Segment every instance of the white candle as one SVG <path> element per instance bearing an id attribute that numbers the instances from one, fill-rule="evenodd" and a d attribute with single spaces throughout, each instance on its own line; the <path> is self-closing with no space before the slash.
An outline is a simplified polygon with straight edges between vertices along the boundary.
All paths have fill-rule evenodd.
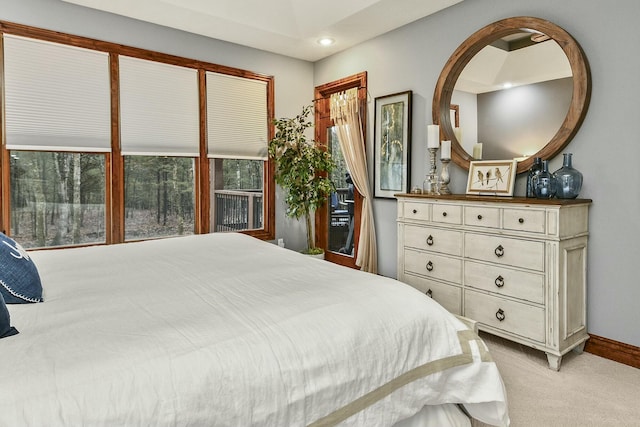
<path id="1" fill-rule="evenodd" d="M 441 159 L 451 159 L 451 141 L 449 140 L 443 140 L 441 143 Z"/>
<path id="2" fill-rule="evenodd" d="M 440 136 L 439 129 L 439 125 L 428 125 L 427 142 L 427 147 L 430 148 L 439 148 L 440 143 L 439 134 Z"/>
<path id="3" fill-rule="evenodd" d="M 482 158 L 482 143 L 475 143 L 473 147 L 473 158 L 476 160 L 481 160 Z"/>

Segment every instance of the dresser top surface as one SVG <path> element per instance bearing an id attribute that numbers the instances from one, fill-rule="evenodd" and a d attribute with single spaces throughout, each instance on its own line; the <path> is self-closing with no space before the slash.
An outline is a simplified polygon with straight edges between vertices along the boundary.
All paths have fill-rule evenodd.
<path id="1" fill-rule="evenodd" d="M 403 193 L 395 194 L 395 198 L 405 198 L 429 200 L 478 202 L 497 203 L 509 203 L 518 204 L 558 206 L 586 204 L 592 204 L 592 199 L 559 199 L 555 198 L 549 199 L 543 199 L 520 197 L 506 197 L 484 196 L 460 194 L 442 195 L 432 195 Z"/>

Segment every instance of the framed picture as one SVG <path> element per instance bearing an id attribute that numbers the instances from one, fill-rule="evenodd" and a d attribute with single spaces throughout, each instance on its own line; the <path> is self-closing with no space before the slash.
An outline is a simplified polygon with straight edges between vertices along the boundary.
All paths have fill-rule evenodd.
<path id="1" fill-rule="evenodd" d="M 497 160 L 495 161 L 471 161 L 469 171 L 466 193 L 468 194 L 502 196 L 513 196 L 517 165 L 517 160 Z"/>
<path id="2" fill-rule="evenodd" d="M 374 156 L 374 198 L 393 198 L 395 193 L 408 193 L 410 170 L 410 156 L 412 101 L 412 90 L 375 98 Z"/>

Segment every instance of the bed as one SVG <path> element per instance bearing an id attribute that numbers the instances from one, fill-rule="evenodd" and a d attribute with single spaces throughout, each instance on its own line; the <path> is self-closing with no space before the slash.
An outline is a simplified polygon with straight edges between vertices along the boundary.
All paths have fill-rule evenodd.
<path id="1" fill-rule="evenodd" d="M 469 417 L 492 425 L 509 425 L 504 385 L 484 343 L 465 323 L 416 290 L 397 281 L 318 260 L 239 233 L 217 233 L 114 245 L 54 250 L 28 251 L 40 274 L 45 302 L 30 304 L 8 304 L 11 322 L 20 333 L 0 340 L 0 355 L 5 369 L 0 370 L 0 426 L 306 426 L 351 425 L 356 426 L 469 425 Z"/>

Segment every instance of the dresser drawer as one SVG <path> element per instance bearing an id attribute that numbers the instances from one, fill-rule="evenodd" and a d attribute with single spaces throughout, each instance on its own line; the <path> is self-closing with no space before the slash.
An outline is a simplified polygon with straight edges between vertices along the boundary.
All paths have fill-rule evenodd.
<path id="1" fill-rule="evenodd" d="M 429 209 L 431 205 L 426 203 L 406 202 L 404 204 L 404 210 L 403 214 L 406 219 L 422 220 L 426 221 L 430 220 Z"/>
<path id="2" fill-rule="evenodd" d="M 482 264 L 470 261 L 465 261 L 464 267 L 464 285 L 475 288 L 540 304 L 544 304 L 544 275 L 536 273 L 526 272 L 505 267 Z"/>
<path id="3" fill-rule="evenodd" d="M 545 222 L 546 213 L 542 210 L 511 209 L 505 208 L 503 212 L 504 221 L 503 226 L 504 229 L 537 233 L 545 233 L 546 227 L 545 228 L 546 220 Z"/>
<path id="4" fill-rule="evenodd" d="M 495 228 L 499 228 L 500 224 L 500 209 L 487 207 L 475 206 L 466 206 L 464 209 L 464 224 L 466 225 Z"/>
<path id="5" fill-rule="evenodd" d="M 464 290 L 465 308 L 465 316 L 473 319 L 482 324 L 539 342 L 545 343 L 545 312 L 543 308 L 538 307 L 512 301 L 501 299 L 500 297 L 488 295 L 470 290 Z"/>
<path id="6" fill-rule="evenodd" d="M 457 205 L 437 204 L 432 205 L 432 221 L 435 222 L 449 224 L 462 224 L 462 206 Z"/>
<path id="7" fill-rule="evenodd" d="M 462 256 L 462 233 L 457 231 L 445 230 L 434 228 L 409 225 L 405 225 L 404 230 L 404 242 L 405 246 L 458 256 Z"/>
<path id="8" fill-rule="evenodd" d="M 464 239 L 465 248 L 464 253 L 465 257 L 496 263 L 502 265 L 520 267 L 540 271 L 544 271 L 544 242 L 522 240 L 498 236 L 490 236 L 471 233 L 466 233 Z"/>
<path id="9" fill-rule="evenodd" d="M 455 283 L 460 284 L 462 280 L 462 261 L 459 259 L 438 255 L 433 253 L 416 251 L 409 249 L 404 249 L 405 263 L 405 272 L 418 274 L 426 277 L 431 278 L 449 281 Z"/>
<path id="10" fill-rule="evenodd" d="M 462 291 L 460 287 L 446 284 L 409 274 L 404 277 L 405 282 L 429 296 L 435 300 L 451 313 L 458 315 L 462 315 Z"/>

